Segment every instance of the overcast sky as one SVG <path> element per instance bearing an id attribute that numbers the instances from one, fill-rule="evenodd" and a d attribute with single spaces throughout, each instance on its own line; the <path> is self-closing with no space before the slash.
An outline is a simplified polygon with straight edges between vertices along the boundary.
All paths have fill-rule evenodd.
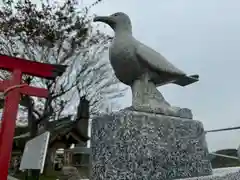
<path id="1" fill-rule="evenodd" d="M 240 53 L 240 0 L 151 0 L 147 1 L 131 0 L 104 0 L 104 2 L 94 8 L 92 12 L 101 15 L 107 15 L 119 11 L 125 12 L 131 17 L 133 26 L 133 33 L 136 38 L 160 52 L 170 61 L 189 74 L 194 74 L 196 73 L 200 75 L 200 81 L 190 86 L 183 88 L 179 86 L 170 85 L 159 88 L 166 98 L 171 104 L 192 109 L 194 115 L 194 119 L 202 121 L 206 130 L 240 125 L 240 119 L 239 115 L 240 109 L 239 103 L 240 99 L 240 83 L 239 79 Z M 210 150 L 214 150 L 228 148 L 237 148 L 240 143 L 240 131 L 234 131 L 232 132 L 224 132 L 214 133 L 207 135 L 207 139 Z M 131 94 L 129 90 L 121 105 L 128 106 L 131 104 Z M 108 26 L 104 31 L 111 32 Z"/>

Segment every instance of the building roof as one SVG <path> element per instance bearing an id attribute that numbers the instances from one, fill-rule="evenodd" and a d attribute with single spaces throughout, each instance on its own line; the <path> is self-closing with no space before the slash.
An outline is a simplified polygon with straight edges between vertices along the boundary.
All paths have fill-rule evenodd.
<path id="1" fill-rule="evenodd" d="M 68 149 L 68 151 L 79 154 L 86 154 L 90 155 L 91 153 L 91 148 L 85 147 L 75 147 L 71 149 Z"/>
<path id="2" fill-rule="evenodd" d="M 74 124 L 77 121 L 73 121 L 72 122 L 71 117 L 67 116 L 69 117 L 65 117 L 59 120 L 54 121 L 50 121 L 49 123 L 49 127 L 51 134 L 52 135 L 59 132 L 59 130 L 72 128 Z M 19 133 L 21 134 L 16 136 L 15 135 L 14 140 L 18 139 L 22 139 L 22 138 L 24 139 L 30 137 L 30 133 L 26 131 L 29 131 L 28 130 L 27 126 L 22 126 L 24 127 L 17 127 L 18 131 L 21 131 L 16 134 L 20 134 Z M 24 132 L 25 130 L 25 133 L 22 132 Z"/>
<path id="3" fill-rule="evenodd" d="M 79 103 L 77 113 L 76 120 L 72 121 L 72 116 L 67 116 L 55 121 L 49 121 L 46 125 L 48 126 L 45 128 L 39 128 L 39 134 L 43 133 L 46 130 L 50 131 L 51 134 L 50 139 L 50 144 L 56 140 L 59 141 L 66 141 L 68 147 L 70 143 L 75 144 L 82 142 L 86 142 L 90 139 L 88 136 L 89 111 L 89 102 L 86 98 L 85 96 L 82 96 Z M 30 137 L 29 129 L 26 125 L 25 127 L 20 127 L 16 128 L 13 147 L 17 149 L 20 148 L 20 149 L 24 148 L 24 146 L 26 142 Z M 45 127 L 44 124 L 43 127 Z"/>
<path id="4" fill-rule="evenodd" d="M 89 137 L 85 137 L 80 131 L 77 127 L 77 125 L 78 121 L 74 120 L 76 121 L 71 120 L 71 117 L 66 117 L 56 121 L 51 121 L 49 124 L 49 128 L 48 126 L 51 135 L 50 138 L 50 143 L 55 141 L 58 137 L 61 137 L 66 135 L 70 133 L 70 134 L 72 138 L 70 141 L 74 143 L 75 142 L 77 143 L 81 142 L 85 142 L 89 140 Z M 14 142 L 18 143 L 15 145 L 21 147 L 22 147 L 28 139 L 30 137 L 30 133 L 28 131 L 27 133 L 28 129 L 29 128 L 23 127 L 24 128 L 18 127 L 18 134 L 14 137 Z M 19 131 L 20 132 L 22 133 L 19 134 Z"/>

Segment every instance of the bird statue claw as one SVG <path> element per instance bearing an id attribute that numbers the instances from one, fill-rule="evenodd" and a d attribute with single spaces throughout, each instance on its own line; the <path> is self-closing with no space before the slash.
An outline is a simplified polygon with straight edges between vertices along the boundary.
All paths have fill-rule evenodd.
<path id="1" fill-rule="evenodd" d="M 169 116 L 179 117 L 183 118 L 192 119 L 193 117 L 191 110 L 186 108 L 174 107 L 169 104 L 165 99 L 161 93 L 159 92 L 154 83 L 148 80 L 148 75 L 146 74 L 139 79 L 134 82 L 132 86 L 132 107 L 127 109 L 131 110 L 143 112 L 161 114 Z"/>
<path id="2" fill-rule="evenodd" d="M 126 108 L 123 110 L 135 111 L 149 113 L 161 114 L 163 115 L 177 117 L 188 119 L 193 119 L 193 115 L 191 110 L 187 108 L 171 107 L 168 109 L 162 108 L 160 107 L 156 108 L 158 107 L 153 108 L 149 106 L 139 106 L 135 107 L 131 106 Z"/>

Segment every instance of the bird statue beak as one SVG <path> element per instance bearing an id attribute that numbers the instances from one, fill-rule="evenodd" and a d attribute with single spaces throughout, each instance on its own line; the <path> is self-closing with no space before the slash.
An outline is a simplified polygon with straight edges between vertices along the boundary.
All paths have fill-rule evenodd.
<path id="1" fill-rule="evenodd" d="M 94 18 L 93 21 L 96 22 L 102 22 L 107 24 L 110 25 L 114 23 L 114 20 L 109 16 L 98 16 Z"/>

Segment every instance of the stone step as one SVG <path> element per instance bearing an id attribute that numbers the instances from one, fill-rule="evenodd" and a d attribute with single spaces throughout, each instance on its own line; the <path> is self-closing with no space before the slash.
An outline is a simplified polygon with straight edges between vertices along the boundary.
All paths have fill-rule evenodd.
<path id="1" fill-rule="evenodd" d="M 213 169 L 213 175 L 208 176 L 196 177 L 192 178 L 188 178 L 176 179 L 179 180 L 236 180 L 240 179 L 240 167 L 230 167 L 228 168 L 221 168 Z"/>
<path id="2" fill-rule="evenodd" d="M 9 175 L 8 176 L 8 180 L 20 180 Z"/>

